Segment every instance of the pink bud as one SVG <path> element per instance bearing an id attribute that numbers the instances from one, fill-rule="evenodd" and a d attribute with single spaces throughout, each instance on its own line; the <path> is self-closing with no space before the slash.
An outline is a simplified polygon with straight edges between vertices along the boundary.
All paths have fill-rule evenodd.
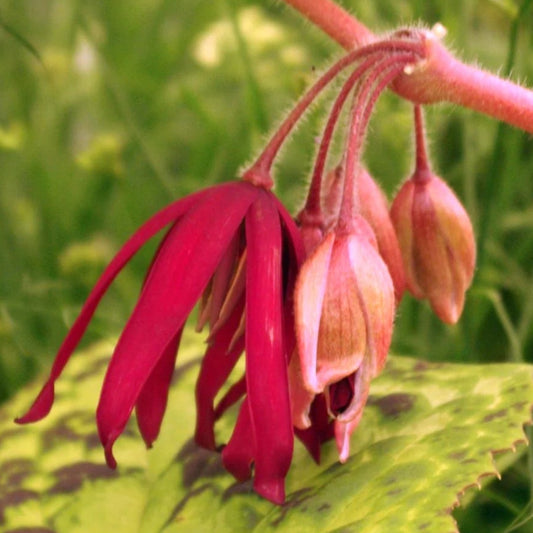
<path id="1" fill-rule="evenodd" d="M 347 234 L 329 233 L 323 241 L 306 260 L 299 274 L 295 290 L 295 314 L 297 345 L 300 358 L 302 377 L 305 389 L 316 394 L 324 391 L 326 387 L 356 372 L 365 359 L 368 365 L 370 375 L 375 377 L 383 367 L 391 340 L 395 304 L 393 284 L 386 266 L 378 252 L 373 232 L 367 223 L 360 215 L 353 222 L 353 231 Z"/>
<path id="2" fill-rule="evenodd" d="M 358 180 L 361 214 L 369 223 L 376 236 L 379 252 L 389 270 L 394 286 L 397 304 L 401 301 L 402 296 L 405 289 L 405 276 L 402 258 L 399 244 L 389 213 L 387 198 L 379 186 L 367 171 L 362 167 L 360 173 Z"/>
<path id="3" fill-rule="evenodd" d="M 402 186 L 393 203 L 391 210 L 391 216 L 401 247 L 408 289 L 415 297 L 428 299 L 434 311 L 441 320 L 448 323 L 456 323 L 464 306 L 465 291 L 470 286 L 473 276 L 475 264 L 475 243 L 472 226 L 467 213 L 453 192 L 442 179 L 426 171 L 417 173 Z"/>

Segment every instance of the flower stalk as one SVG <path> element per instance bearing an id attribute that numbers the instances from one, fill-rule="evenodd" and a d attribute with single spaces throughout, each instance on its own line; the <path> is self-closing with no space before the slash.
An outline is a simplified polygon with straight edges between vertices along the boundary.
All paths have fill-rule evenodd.
<path id="1" fill-rule="evenodd" d="M 500 120 L 533 134 L 533 91 L 473 66 L 465 64 L 452 55 L 431 32 L 425 32 L 425 58 L 412 73 L 406 73 L 394 81 L 393 88 L 398 94 L 416 104 L 428 104 L 446 102 L 460 105 Z M 333 8 L 331 0 L 283 0 L 292 6 L 346 49 L 351 50 L 355 46 L 370 42 L 376 38 L 365 26 L 340 6 Z"/>

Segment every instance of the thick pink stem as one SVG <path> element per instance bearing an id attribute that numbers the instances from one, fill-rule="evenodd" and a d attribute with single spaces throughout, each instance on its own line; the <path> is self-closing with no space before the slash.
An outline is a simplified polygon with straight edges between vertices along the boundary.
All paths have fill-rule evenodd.
<path id="1" fill-rule="evenodd" d="M 430 36 L 426 40 L 426 58 L 412 74 L 405 74 L 397 79 L 393 85 L 396 92 L 414 102 L 420 104 L 443 102 L 451 102 L 488 115 L 529 132 L 533 134 L 533 91 L 475 67 L 463 63 L 449 53 L 437 39 Z"/>
<path id="2" fill-rule="evenodd" d="M 476 67 L 466 65 L 450 54 L 430 32 L 425 32 L 426 60 L 420 63 L 413 73 L 400 76 L 391 87 L 400 95 L 416 104 L 427 104 L 441 102 L 455 103 L 493 117 L 529 132 L 533 134 L 533 92 L 512 82 L 500 78 Z M 283 0 L 288 4 L 299 10 L 302 14 L 345 48 L 351 50 L 356 43 L 372 40 L 372 33 L 347 12 L 329 0 Z M 350 39 L 350 31 L 353 35 Z"/>
<path id="3" fill-rule="evenodd" d="M 374 40 L 374 35 L 370 30 L 337 4 L 330 0 L 285 0 L 285 2 L 297 10 L 345 48 L 349 50 L 369 43 Z"/>

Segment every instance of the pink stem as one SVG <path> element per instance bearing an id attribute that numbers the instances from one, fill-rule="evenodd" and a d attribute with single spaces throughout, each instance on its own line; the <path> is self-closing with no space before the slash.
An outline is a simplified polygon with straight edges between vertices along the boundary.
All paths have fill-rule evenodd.
<path id="1" fill-rule="evenodd" d="M 426 59 L 415 72 L 401 76 L 395 81 L 393 88 L 399 95 L 417 104 L 425 104 L 441 102 L 450 102 L 469 108 L 533 133 L 533 92 L 519 85 L 472 66 L 464 64 L 451 55 L 433 36 L 426 32 Z M 354 45 L 372 38 L 372 33 L 356 19 L 343 9 L 328 0 L 284 0 L 287 4 L 291 5 L 346 49 L 351 50 Z"/>
<path id="2" fill-rule="evenodd" d="M 428 159 L 426 147 L 426 142 L 424 121 L 422 109 L 420 105 L 415 105 L 414 108 L 415 135 L 416 147 L 416 170 L 415 175 L 420 176 L 429 172 L 430 169 Z"/>
<path id="3" fill-rule="evenodd" d="M 375 39 L 372 32 L 346 11 L 331 0 L 285 0 L 285 2 L 300 12 L 307 18 L 340 44 L 346 49 L 350 50 L 368 43 Z"/>
<path id="4" fill-rule="evenodd" d="M 297 122 L 320 92 L 346 67 L 364 57 L 381 52 L 390 52 L 409 51 L 421 53 L 420 43 L 404 41 L 397 39 L 377 42 L 353 51 L 342 58 L 326 71 L 304 95 L 282 123 L 254 164 L 244 172 L 242 178 L 256 185 L 272 188 L 272 180 L 270 173 L 273 162 L 281 146 Z"/>
<path id="5" fill-rule="evenodd" d="M 334 130 L 340 116 L 341 111 L 346 99 L 353 88 L 356 82 L 364 73 L 369 68 L 383 57 L 378 55 L 369 57 L 362 63 L 358 67 L 350 76 L 343 86 L 335 101 L 326 124 L 319 148 L 314 168 L 309 191 L 304 209 L 306 213 L 318 217 L 321 215 L 321 193 L 323 174 Z"/>
<path id="6" fill-rule="evenodd" d="M 433 84 L 435 92 L 441 96 L 441 100 L 446 100 L 488 115 L 529 132 L 533 134 L 533 91 L 480 69 L 463 63 L 444 50 L 440 51 L 444 57 L 439 61 L 433 62 L 437 67 L 434 72 L 428 72 L 434 80 Z"/>
<path id="7" fill-rule="evenodd" d="M 359 196 L 356 187 L 356 167 L 360 159 L 365 133 L 375 104 L 380 95 L 394 78 L 402 72 L 407 64 L 418 59 L 413 54 L 405 54 L 400 57 L 389 57 L 380 63 L 366 80 L 354 102 L 355 111 L 352 118 L 347 144 L 346 157 L 344 168 L 344 188 L 337 226 L 337 232 L 341 233 L 352 231 L 352 223 L 354 216 L 358 211 Z M 377 85 L 369 96 L 370 91 L 378 78 Z"/>

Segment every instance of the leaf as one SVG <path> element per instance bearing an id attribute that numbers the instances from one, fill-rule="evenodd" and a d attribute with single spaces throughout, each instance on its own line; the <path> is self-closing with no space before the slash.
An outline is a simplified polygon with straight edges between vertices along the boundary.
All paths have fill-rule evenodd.
<path id="1" fill-rule="evenodd" d="M 0 531 L 26 531 L 84 532 L 143 533 L 284 531 L 361 532 L 419 531 L 440 533 L 457 530 L 450 512 L 467 488 L 479 486 L 485 476 L 498 475 L 492 456 L 498 454 L 509 466 L 519 455 L 502 453 L 525 441 L 522 424 L 529 421 L 533 398 L 532 367 L 518 364 L 474 365 L 435 364 L 402 357 L 391 357 L 383 374 L 374 382 L 363 421 L 352 439 L 352 455 L 345 465 L 338 464 L 334 445 L 325 445 L 322 465 L 315 465 L 299 445 L 287 481 L 287 503 L 278 508 L 251 492 L 251 483 L 237 484 L 222 467 L 219 455 L 196 447 L 191 440 L 194 426 L 193 388 L 200 346 L 188 336 L 182 343 L 168 407 L 160 437 L 151 451 L 145 451 L 135 425 L 131 423 L 116 444 L 117 472 L 106 468 L 94 425 L 94 412 L 103 373 L 113 346 L 103 342 L 77 354 L 57 385 L 56 403 L 49 417 L 35 425 L 19 427 L 11 423 L 30 403 L 40 384 L 27 388 L 0 411 Z M 232 422 L 221 420 L 220 439 L 228 435 Z"/>

